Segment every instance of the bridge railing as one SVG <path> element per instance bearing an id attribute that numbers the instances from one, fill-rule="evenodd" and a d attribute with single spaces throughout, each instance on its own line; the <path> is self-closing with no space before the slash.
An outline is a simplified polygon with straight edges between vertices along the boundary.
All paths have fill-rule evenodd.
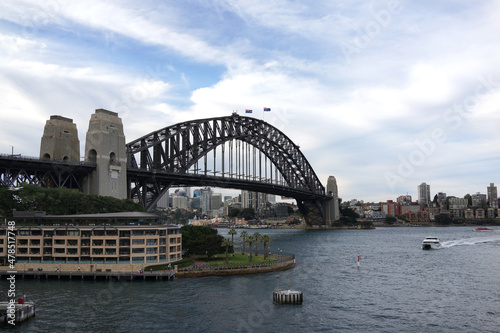
<path id="1" fill-rule="evenodd" d="M 38 161 L 42 162 L 46 161 L 51 163 L 52 164 L 68 165 L 83 166 L 81 165 L 88 166 L 93 166 L 97 165 L 95 163 L 91 163 L 80 161 L 81 162 L 65 161 L 61 161 L 49 159 L 45 159 L 37 157 L 31 156 L 24 156 L 0 153 L 0 158 L 4 158 L 13 159 L 21 161 Z"/>

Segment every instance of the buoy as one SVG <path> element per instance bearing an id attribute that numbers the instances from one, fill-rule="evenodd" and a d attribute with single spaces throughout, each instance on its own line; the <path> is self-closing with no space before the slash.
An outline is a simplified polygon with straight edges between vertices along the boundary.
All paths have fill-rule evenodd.
<path id="1" fill-rule="evenodd" d="M 360 268 L 360 261 L 361 257 L 358 253 L 357 260 L 357 267 Z"/>

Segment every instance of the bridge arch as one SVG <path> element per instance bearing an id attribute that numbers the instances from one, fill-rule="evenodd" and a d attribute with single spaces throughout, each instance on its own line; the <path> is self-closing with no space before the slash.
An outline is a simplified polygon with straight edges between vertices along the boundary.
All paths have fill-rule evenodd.
<path id="1" fill-rule="evenodd" d="M 245 189 L 252 191 L 282 195 L 292 197 L 297 200 L 299 207 L 311 224 L 324 224 L 325 220 L 322 203 L 330 199 L 313 169 L 297 145 L 278 129 L 262 120 L 250 117 L 243 117 L 234 113 L 230 116 L 194 120 L 172 125 L 146 135 L 127 144 L 127 171 L 129 182 L 129 198 L 138 199 L 146 208 L 151 208 L 170 186 L 209 186 Z M 273 178 L 272 172 L 269 178 L 255 172 L 257 162 L 255 152 L 253 157 L 234 158 L 233 142 L 241 143 L 259 152 L 258 159 L 263 154 L 265 159 L 269 160 L 279 173 L 281 179 Z M 212 177 L 207 169 L 207 156 L 213 151 L 214 170 Z M 217 147 L 222 148 L 220 170 L 216 171 L 216 151 Z M 200 171 L 197 164 L 205 158 L 205 169 Z M 230 159 L 229 170 L 224 169 L 226 165 L 223 159 Z M 252 160 L 254 172 L 252 177 L 248 171 L 252 169 L 248 164 Z M 241 154 L 241 146 L 237 148 L 237 154 Z M 235 160 L 237 165 L 231 165 Z"/>

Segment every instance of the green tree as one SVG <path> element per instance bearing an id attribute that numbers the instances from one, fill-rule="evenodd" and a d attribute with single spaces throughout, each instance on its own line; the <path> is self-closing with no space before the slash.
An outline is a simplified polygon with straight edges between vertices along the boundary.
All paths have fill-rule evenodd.
<path id="1" fill-rule="evenodd" d="M 453 220 L 451 216 L 447 214 L 439 214 L 435 216 L 435 220 L 436 224 L 441 225 L 448 225 L 453 223 Z"/>
<path id="2" fill-rule="evenodd" d="M 255 249 L 255 256 L 258 256 L 258 244 L 260 240 L 261 236 L 262 235 L 258 232 L 254 232 L 254 234 L 253 235 L 256 248 Z"/>
<path id="3" fill-rule="evenodd" d="M 250 248 L 249 255 L 249 262 L 252 262 L 252 246 L 255 241 L 255 239 L 254 235 L 249 235 L 247 238 L 246 242 L 248 243 Z"/>
<path id="4" fill-rule="evenodd" d="M 182 239 L 182 245 L 183 249 L 188 250 L 190 245 L 192 245 L 192 242 L 196 241 L 204 236 L 209 235 L 216 235 L 218 234 L 217 230 L 209 227 L 188 225 L 186 225 L 181 227 Z"/>
<path id="5" fill-rule="evenodd" d="M 230 236 L 231 234 L 231 241 L 234 245 L 234 235 L 237 235 L 237 232 L 233 226 L 228 233 Z"/>
<path id="6" fill-rule="evenodd" d="M 225 254 L 226 254 L 225 258 L 226 260 L 226 264 L 228 264 L 229 263 L 228 258 L 229 249 L 233 244 L 234 243 L 227 238 L 224 238 L 221 245 L 226 248 Z"/>
<path id="7" fill-rule="evenodd" d="M 262 235 L 260 239 L 260 242 L 263 243 L 264 247 L 264 260 L 266 260 L 268 256 L 268 244 L 270 244 L 271 240 L 269 235 L 265 234 L 266 235 Z"/>
<path id="8" fill-rule="evenodd" d="M 244 231 L 241 232 L 240 237 L 241 239 L 242 237 L 242 244 L 243 242 L 242 250 L 242 254 L 245 254 L 245 245 L 247 241 L 248 236 L 249 236 L 248 232 L 244 230 Z"/>
<path id="9" fill-rule="evenodd" d="M 236 208 L 230 208 L 228 215 L 228 217 L 233 218 L 238 217 L 240 215 L 241 211 L 240 209 Z"/>
<path id="10" fill-rule="evenodd" d="M 396 222 L 397 220 L 397 218 L 393 216 L 386 216 L 385 218 L 385 222 L 390 225 Z"/>
<path id="11" fill-rule="evenodd" d="M 241 218 L 244 218 L 246 221 L 251 220 L 255 218 L 255 212 L 253 208 L 246 208 L 242 210 L 241 211 L 239 215 L 237 215 Z"/>
<path id="12" fill-rule="evenodd" d="M 203 235 L 191 241 L 187 245 L 188 247 L 186 251 L 189 254 L 202 255 L 206 254 L 209 258 L 216 254 L 221 252 L 223 249 L 222 242 L 223 244 L 224 237 L 220 235 Z"/>

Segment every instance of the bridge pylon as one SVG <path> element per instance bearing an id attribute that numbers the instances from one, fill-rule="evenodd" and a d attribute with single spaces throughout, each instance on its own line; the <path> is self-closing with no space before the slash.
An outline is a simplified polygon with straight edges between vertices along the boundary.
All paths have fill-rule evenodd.
<path id="1" fill-rule="evenodd" d="M 96 163 L 96 169 L 84 180 L 84 192 L 91 194 L 95 194 L 123 199 L 127 198 L 127 181 L 126 162 L 125 139 L 123 128 L 122 120 L 118 117 L 118 113 L 102 109 L 96 109 L 89 122 L 89 128 L 86 135 L 85 154 L 85 161 L 89 163 Z"/>
<path id="2" fill-rule="evenodd" d="M 327 183 L 326 191 L 328 195 L 332 197 L 332 199 L 328 201 L 325 201 L 325 209 L 326 223 L 331 226 L 340 219 L 339 203 L 338 196 L 338 190 L 336 180 L 334 176 L 329 176 Z"/>
<path id="3" fill-rule="evenodd" d="M 80 162 L 80 144 L 76 125 L 71 119 L 56 115 L 52 115 L 49 120 L 46 121 L 40 147 L 40 159 L 71 162 Z"/>

